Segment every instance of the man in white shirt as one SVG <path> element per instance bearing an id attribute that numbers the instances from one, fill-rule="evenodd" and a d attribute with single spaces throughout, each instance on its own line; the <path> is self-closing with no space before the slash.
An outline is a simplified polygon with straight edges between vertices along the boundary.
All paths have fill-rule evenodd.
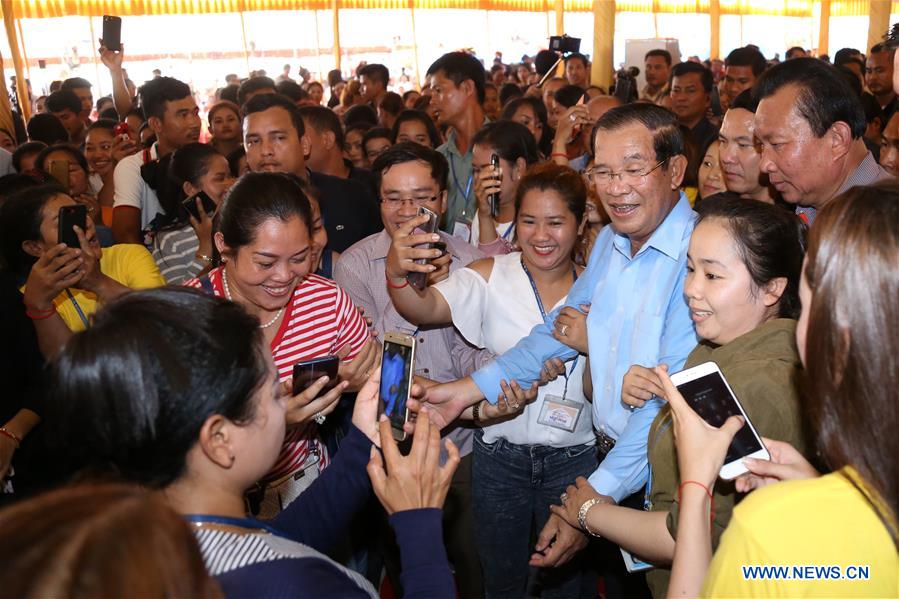
<path id="1" fill-rule="evenodd" d="M 188 85 L 176 79 L 168 77 L 157 77 L 140 88 L 141 105 L 149 126 L 158 138 L 152 148 L 127 157 L 118 163 L 114 172 L 114 184 L 115 188 L 112 230 L 117 243 L 144 243 L 144 233 L 152 229 L 151 224 L 158 214 L 166 214 L 158 200 L 156 190 L 142 177 L 142 167 L 189 143 L 198 142 L 202 123 L 197 105 Z"/>

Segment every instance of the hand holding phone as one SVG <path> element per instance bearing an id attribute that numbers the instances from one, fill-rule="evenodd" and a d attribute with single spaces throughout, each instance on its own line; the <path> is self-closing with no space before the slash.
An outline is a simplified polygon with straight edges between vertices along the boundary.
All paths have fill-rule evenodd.
<path id="1" fill-rule="evenodd" d="M 418 235 L 423 234 L 436 233 L 438 225 L 439 219 L 438 215 L 432 211 L 422 206 L 419 209 L 418 216 L 428 216 L 428 221 L 414 230 L 412 233 Z M 410 272 L 406 275 L 406 279 L 411 286 L 420 291 L 424 290 L 427 284 L 427 280 L 428 274 L 423 272 Z M 423 265 L 428 263 L 428 259 L 421 258 L 414 261 L 416 264 Z M 418 249 L 433 249 L 433 243 L 429 243 L 423 248 L 419 247 Z"/>
<path id="2" fill-rule="evenodd" d="M 489 194 L 488 199 L 490 207 L 490 213 L 493 218 L 497 219 L 499 215 L 500 193 L 495 193 Z M 491 155 L 491 165 L 493 166 L 496 178 L 499 182 L 503 176 L 500 170 L 500 157 L 495 153 Z"/>
<path id="3" fill-rule="evenodd" d="M 210 196 L 201 190 L 196 195 L 189 197 L 182 201 L 182 206 L 187 213 L 197 221 L 202 220 L 200 212 L 197 206 L 197 200 L 200 200 L 204 214 L 210 216 L 216 211 L 217 206 Z"/>
<path id="4" fill-rule="evenodd" d="M 58 243 L 62 243 L 66 245 L 70 248 L 80 249 L 81 245 L 74 227 L 78 226 L 85 234 L 87 230 L 87 206 L 80 204 L 61 206 L 58 213 Z"/>
<path id="5" fill-rule="evenodd" d="M 722 479 L 730 480 L 748 471 L 742 460 L 747 457 L 759 459 L 771 459 L 761 439 L 717 365 L 713 362 L 707 362 L 668 377 L 667 369 L 655 368 L 675 418 L 675 431 L 682 480 L 688 480 L 690 476 L 698 476 L 700 482 L 714 484 L 715 469 Z"/>
<path id="6" fill-rule="evenodd" d="M 409 418 L 408 402 L 411 390 L 414 371 L 415 337 L 395 332 L 385 333 L 381 366 L 379 393 L 379 414 L 385 414 L 390 422 L 393 437 L 400 442 L 406 439 L 406 433 L 404 427 Z"/>

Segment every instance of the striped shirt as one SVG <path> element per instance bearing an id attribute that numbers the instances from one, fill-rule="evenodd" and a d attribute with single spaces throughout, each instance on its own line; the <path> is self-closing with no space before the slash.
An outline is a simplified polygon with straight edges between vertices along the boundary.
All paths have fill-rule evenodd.
<path id="1" fill-rule="evenodd" d="M 196 233 L 192 227 L 188 225 L 180 229 L 173 229 L 158 232 L 154 239 L 152 250 L 152 254 L 162 275 L 168 284 L 177 285 L 182 284 L 198 275 L 206 265 L 194 257 L 199 248 L 199 241 Z"/>
<path id="2" fill-rule="evenodd" d="M 335 354 L 348 343 L 351 351 L 345 360 L 353 360 L 369 338 L 367 325 L 348 295 L 332 281 L 311 273 L 298 284 L 286 308 L 280 327 L 272 341 L 270 347 L 280 381 L 292 378 L 293 366 L 298 362 Z M 272 482 L 304 469 L 320 455 L 320 469 L 328 465 L 327 453 L 317 440 L 317 433 L 314 423 L 288 429 L 281 453 L 271 472 L 263 478 L 263 482 Z M 222 266 L 208 272 L 215 296 L 225 297 L 222 281 Z M 196 288 L 202 287 L 199 279 L 192 279 L 184 284 Z"/>
<path id="3" fill-rule="evenodd" d="M 336 579 L 334 583 L 340 584 L 349 596 L 369 597 L 373 598 L 378 596 L 371 584 L 361 575 L 338 564 L 319 552 L 303 544 L 263 531 L 244 534 L 210 529 L 196 529 L 195 533 L 205 565 L 211 576 L 218 578 L 233 572 L 243 571 L 250 576 L 254 567 L 266 563 L 278 561 L 284 562 L 286 576 L 290 571 L 295 576 L 302 576 L 304 571 L 295 560 L 316 560 L 318 568 L 309 571 L 319 578 L 326 576 Z M 307 580 L 306 585 L 312 586 L 316 581 Z M 317 580 L 320 585 L 325 580 Z M 283 581 L 286 587 L 288 581 Z"/>

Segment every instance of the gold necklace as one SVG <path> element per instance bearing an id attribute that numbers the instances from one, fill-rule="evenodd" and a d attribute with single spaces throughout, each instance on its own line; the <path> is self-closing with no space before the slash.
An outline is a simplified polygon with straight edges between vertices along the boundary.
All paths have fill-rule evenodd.
<path id="1" fill-rule="evenodd" d="M 225 296 L 229 301 L 233 301 L 228 284 L 226 267 L 223 267 L 222 272 L 222 279 Z M 266 329 L 272 326 L 281 316 L 286 306 L 282 306 L 271 321 L 265 324 L 260 324 L 259 328 Z"/>

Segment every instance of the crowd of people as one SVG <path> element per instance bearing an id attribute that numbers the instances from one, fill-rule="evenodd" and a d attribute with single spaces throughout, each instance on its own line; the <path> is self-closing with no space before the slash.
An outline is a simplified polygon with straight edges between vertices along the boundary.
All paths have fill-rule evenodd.
<path id="1" fill-rule="evenodd" d="M 722 61 L 675 63 L 665 49 L 645 54 L 645 85 L 637 94 L 625 72 L 609 90 L 591 84 L 589 57 L 544 50 L 514 66 L 451 51 L 430 64 L 423 88 L 398 95 L 385 65 L 363 64 L 349 82 L 333 71 L 325 81 L 230 75 L 202 120 L 197 98 L 186 83 L 160 74 L 137 89 L 127 76 L 123 49 L 99 48 L 115 91 L 95 103 L 88 80 L 69 78 L 35 101 L 37 113 L 15 130 L 0 133 L 0 276 L 4 392 L 0 417 L 1 587 L 14 596 L 568 597 L 779 596 L 899 596 L 899 367 L 899 73 L 899 24 L 866 55 L 849 47 L 826 61 L 791 47 L 784 62 L 767 60 L 755 46 L 738 47 Z M 416 345 L 405 442 L 378 409 L 382 345 L 387 332 L 408 335 Z M 701 418 L 670 376 L 708 361 L 717 365 L 745 411 L 716 428 Z M 735 480 L 718 477 L 733 440 L 749 419 L 771 459 L 745 458 Z M 295 364 L 333 355 L 337 374 L 294 387 Z M 434 213 L 438 230 L 422 229 Z"/>

